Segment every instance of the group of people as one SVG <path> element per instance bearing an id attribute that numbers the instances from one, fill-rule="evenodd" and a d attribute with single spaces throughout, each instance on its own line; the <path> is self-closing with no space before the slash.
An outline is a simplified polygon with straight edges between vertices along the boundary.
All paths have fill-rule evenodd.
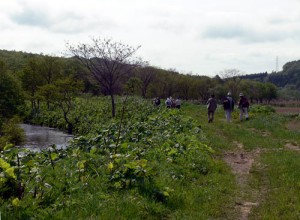
<path id="1" fill-rule="evenodd" d="M 225 112 L 225 115 L 227 122 L 231 122 L 232 115 L 233 109 L 234 111 L 235 104 L 234 100 L 231 95 L 231 92 L 228 92 L 226 97 L 223 100 L 223 108 Z M 240 120 L 241 122 L 245 116 L 245 120 L 248 120 L 249 118 L 248 112 L 249 108 L 249 104 L 248 99 L 243 95 L 245 94 L 241 93 L 240 92 L 239 97 L 238 107 L 240 111 Z M 217 108 L 217 101 L 214 94 L 212 94 L 210 98 L 208 100 L 206 104 L 207 104 L 208 116 L 208 121 L 209 123 L 213 122 L 214 118 L 214 114 Z M 173 99 L 171 96 L 166 99 L 165 104 L 167 108 L 176 108 L 180 109 L 181 105 L 181 101 L 179 97 L 177 99 Z M 161 102 L 159 97 L 157 97 L 153 100 L 154 106 L 158 106 L 162 103 Z"/>
<path id="2" fill-rule="evenodd" d="M 171 96 L 167 98 L 165 102 L 167 108 L 176 108 L 180 109 L 181 105 L 181 101 L 179 97 L 177 99 L 173 99 Z"/>
<path id="3" fill-rule="evenodd" d="M 167 98 L 165 102 L 166 107 L 169 108 L 176 108 L 180 109 L 181 105 L 181 101 L 179 97 L 177 99 L 173 99 L 171 96 Z M 158 98 L 157 96 L 154 100 L 154 104 L 155 106 L 159 106 L 161 103 L 159 96 Z"/>
<path id="4" fill-rule="evenodd" d="M 223 108 L 225 112 L 225 115 L 227 122 L 231 122 L 231 115 L 234 109 L 235 103 L 231 95 L 231 92 L 228 92 L 227 97 L 224 98 L 223 103 Z M 241 93 L 239 95 L 240 98 L 238 103 L 238 107 L 240 111 L 240 121 L 244 120 L 243 119 L 244 116 L 247 121 L 249 118 L 248 112 L 249 108 L 249 104 L 248 99 L 243 95 L 245 94 Z M 217 102 L 214 95 L 211 95 L 207 102 L 208 116 L 208 121 L 209 123 L 213 122 L 214 117 L 214 113 L 217 108 Z"/>

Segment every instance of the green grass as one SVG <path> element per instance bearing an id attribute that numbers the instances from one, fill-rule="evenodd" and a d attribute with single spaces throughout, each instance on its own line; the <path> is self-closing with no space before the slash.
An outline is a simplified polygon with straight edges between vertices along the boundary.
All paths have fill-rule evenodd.
<path id="1" fill-rule="evenodd" d="M 268 165 L 262 170 L 258 171 L 254 171 L 256 180 L 260 185 L 265 181 L 268 185 L 265 186 L 267 193 L 263 199 L 259 207 L 252 211 L 251 219 L 295 219 L 300 219 L 300 176 L 299 169 L 300 163 L 299 156 L 300 158 L 300 153 L 292 151 L 286 150 L 282 150 L 280 151 L 271 151 L 266 153 L 262 155 L 261 160 L 262 163 Z"/>
<path id="2" fill-rule="evenodd" d="M 183 103 L 182 109 L 153 108 L 146 100 L 131 98 L 121 127 L 119 126 L 121 109 L 121 99 L 117 99 L 117 118 L 111 119 L 106 117 L 109 112 L 107 99 L 77 99 L 77 107 L 70 115 L 76 122 L 74 130 L 79 136 L 69 149 L 30 155 L 21 159 L 22 169 L 16 165 L 16 152 L 12 150 L 5 151 L 3 158 L 16 168 L 17 180 L 10 179 L 17 184 L 19 180 L 26 183 L 25 194 L 19 204 L 13 203 L 15 196 L 5 199 L 0 199 L 2 218 L 7 219 L 239 219 L 239 214 L 235 208 L 237 195 L 246 194 L 242 198 L 256 200 L 255 195 L 250 195 L 251 191 L 265 190 L 260 199 L 261 204 L 252 215 L 252 219 L 274 219 L 279 216 L 283 219 L 297 219 L 299 207 L 298 201 L 300 181 L 297 172 L 299 153 L 291 152 L 284 149 L 286 143 L 300 143 L 299 131 L 288 131 L 285 125 L 293 119 L 272 113 L 269 108 L 252 107 L 249 121 L 240 122 L 238 111 L 233 112 L 233 122 L 226 123 L 224 112 L 220 107 L 216 110 L 214 123 L 208 123 L 206 106 Z M 245 151 L 263 150 L 249 176 L 249 183 L 242 187 L 238 185 L 229 167 L 222 159 L 224 152 L 236 150 L 239 143 Z M 48 111 L 44 108 L 39 114 L 28 117 L 32 122 L 64 128 L 65 126 L 61 113 L 55 109 Z M 7 186 L 7 179 L 1 179 L 2 186 Z M 285 204 L 293 205 L 285 210 Z M 1 188 L 0 193 L 5 189 Z"/>
<path id="3" fill-rule="evenodd" d="M 250 112 L 250 121 L 239 122 L 238 112 L 234 112 L 232 124 L 224 122 L 224 114 L 221 108 L 217 110 L 215 120 L 212 124 L 205 123 L 206 115 L 205 106 L 198 106 L 196 109 L 193 105 L 185 109 L 187 115 L 190 115 L 202 123 L 202 127 L 207 137 L 207 143 L 222 154 L 226 150 L 233 151 L 237 147 L 234 143 L 240 143 L 246 151 L 262 150 L 261 156 L 257 158 L 249 175 L 249 182 L 240 189 L 236 188 L 236 194 L 242 195 L 242 198 L 246 201 L 251 201 L 258 202 L 259 206 L 251 211 L 250 219 L 300 219 L 300 199 L 299 201 L 300 191 L 300 177 L 299 168 L 300 162 L 299 158 L 300 152 L 286 150 L 285 143 L 291 143 L 300 146 L 300 135 L 299 131 L 288 130 L 286 125 L 292 120 L 296 120 L 292 117 L 287 117 L 273 113 L 255 112 Z M 228 219 L 235 219 L 233 216 Z M 243 189 L 243 193 L 238 191 Z M 259 108 L 260 111 L 264 108 Z"/>

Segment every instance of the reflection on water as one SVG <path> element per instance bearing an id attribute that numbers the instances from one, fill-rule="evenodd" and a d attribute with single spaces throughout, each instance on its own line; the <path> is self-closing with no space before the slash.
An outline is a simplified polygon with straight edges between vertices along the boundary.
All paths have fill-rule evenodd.
<path id="1" fill-rule="evenodd" d="M 45 148 L 54 144 L 56 145 L 58 149 L 67 147 L 68 145 L 68 141 L 70 141 L 73 137 L 73 136 L 52 128 L 33 125 L 25 124 L 20 124 L 20 127 L 24 129 L 26 137 L 26 142 L 21 146 L 20 147 L 31 149 L 35 151 Z"/>

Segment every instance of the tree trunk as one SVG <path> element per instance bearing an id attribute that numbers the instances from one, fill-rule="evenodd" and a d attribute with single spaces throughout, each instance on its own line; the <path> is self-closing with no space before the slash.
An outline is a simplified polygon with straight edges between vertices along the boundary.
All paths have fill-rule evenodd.
<path id="1" fill-rule="evenodd" d="M 146 96 L 146 90 L 147 90 L 144 86 L 142 89 L 142 96 L 145 100 Z"/>
<path id="2" fill-rule="evenodd" d="M 73 132 L 73 124 L 72 123 L 68 123 L 68 134 L 72 134 Z"/>
<path id="3" fill-rule="evenodd" d="M 112 116 L 114 119 L 115 115 L 115 105 L 114 96 L 111 92 L 110 96 L 111 96 L 112 112 Z"/>
<path id="4" fill-rule="evenodd" d="M 73 123 L 70 122 L 67 116 L 67 112 L 64 112 L 64 118 L 67 124 L 68 134 L 72 134 L 73 132 L 73 126 L 74 128 Z"/>

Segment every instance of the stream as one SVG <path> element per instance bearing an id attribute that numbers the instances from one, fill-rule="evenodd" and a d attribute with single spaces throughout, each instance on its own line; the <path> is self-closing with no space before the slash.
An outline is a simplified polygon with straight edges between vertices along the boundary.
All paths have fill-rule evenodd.
<path id="1" fill-rule="evenodd" d="M 26 140 L 23 145 L 19 146 L 20 147 L 29 149 L 35 151 L 40 151 L 45 148 L 54 144 L 56 145 L 58 149 L 65 148 L 68 146 L 68 142 L 73 139 L 73 136 L 54 128 L 45 127 L 34 125 L 24 124 L 20 124 L 20 127 L 24 129 Z"/>

